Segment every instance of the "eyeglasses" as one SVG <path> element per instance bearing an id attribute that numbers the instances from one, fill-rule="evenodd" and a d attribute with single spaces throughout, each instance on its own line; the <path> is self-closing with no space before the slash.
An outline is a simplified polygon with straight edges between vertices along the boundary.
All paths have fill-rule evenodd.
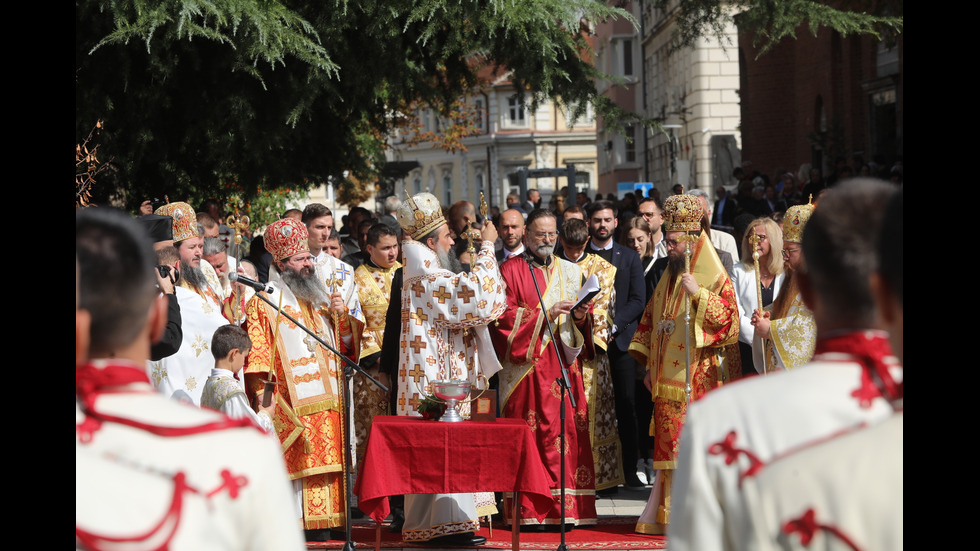
<path id="1" fill-rule="evenodd" d="M 304 264 L 308 262 L 311 263 L 313 262 L 314 258 L 312 255 L 308 255 L 304 256 L 294 257 L 287 260 L 288 263 Z"/>
<path id="2" fill-rule="evenodd" d="M 797 253 L 801 251 L 801 248 L 796 248 L 792 249 L 782 249 L 781 251 L 783 256 L 787 256 L 787 257 L 794 253 Z"/>
<path id="3" fill-rule="evenodd" d="M 557 238 L 558 234 L 557 232 L 534 232 L 533 235 L 538 239 L 549 239 L 549 240 Z"/>

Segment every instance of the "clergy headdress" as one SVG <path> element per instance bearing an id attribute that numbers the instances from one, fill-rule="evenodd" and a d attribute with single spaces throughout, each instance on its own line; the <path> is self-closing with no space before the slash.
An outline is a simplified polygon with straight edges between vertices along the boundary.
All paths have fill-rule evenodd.
<path id="1" fill-rule="evenodd" d="M 700 200 L 697 196 L 685 195 L 674 195 L 667 198 L 664 205 L 664 231 L 701 231 L 701 221 L 703 210 Z"/>
<path id="2" fill-rule="evenodd" d="M 402 203 L 397 212 L 397 219 L 402 229 L 415 240 L 430 233 L 446 223 L 439 201 L 432 194 L 423 192 L 412 196 Z"/>
<path id="3" fill-rule="evenodd" d="M 796 205 L 789 208 L 784 215 L 783 228 L 783 240 L 798 243 L 802 243 L 802 237 L 804 228 L 814 209 L 813 204 L 807 204 L 803 205 Z"/>
<path id="4" fill-rule="evenodd" d="M 266 248 L 276 261 L 280 261 L 298 254 L 310 252 L 308 231 L 305 225 L 293 218 L 285 218 L 272 223 L 268 227 L 264 235 L 264 243 Z"/>
<path id="5" fill-rule="evenodd" d="M 141 223 L 154 243 L 173 240 L 173 219 L 169 216 L 165 216 L 154 214 L 148 214 L 137 218 L 136 220 Z"/>
<path id="6" fill-rule="evenodd" d="M 194 237 L 200 236 L 196 215 L 192 207 L 188 204 L 184 202 L 173 202 L 162 206 L 155 211 L 155 215 L 168 216 L 173 219 L 172 226 L 173 242 L 179 242 Z"/>

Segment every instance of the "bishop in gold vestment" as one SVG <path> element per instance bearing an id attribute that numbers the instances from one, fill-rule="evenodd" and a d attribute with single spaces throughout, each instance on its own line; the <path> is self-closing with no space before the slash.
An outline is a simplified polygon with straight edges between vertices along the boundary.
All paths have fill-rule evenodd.
<path id="1" fill-rule="evenodd" d="M 263 381 L 271 368 L 278 383 L 274 391 L 277 407 L 273 421 L 283 452 L 290 479 L 301 498 L 304 527 L 308 530 L 344 527 L 346 514 L 344 482 L 345 458 L 343 424 L 348 416 L 344 409 L 344 375 L 341 361 L 285 317 L 279 317 L 275 309 L 254 296 L 246 306 L 247 329 L 253 344 L 246 368 L 246 384 L 251 398 L 261 399 L 264 388 Z M 305 226 L 291 219 L 284 219 L 271 224 L 265 234 L 267 248 L 280 265 L 282 280 L 273 284 L 269 299 L 342 353 L 356 360 L 363 328 L 356 293 L 345 294 L 343 287 L 353 290 L 353 277 L 333 285 L 334 293 L 328 295 L 321 279 L 315 275 Z M 310 288 L 318 288 L 327 302 L 312 300 L 307 296 Z M 343 272 L 350 273 L 350 267 L 330 257 Z M 342 296 L 352 296 L 354 300 L 345 302 Z"/>
<path id="2" fill-rule="evenodd" d="M 680 434 L 686 413 L 688 396 L 685 390 L 688 369 L 690 368 L 691 400 L 697 400 L 710 390 L 737 377 L 741 372 L 737 346 L 739 322 L 737 300 L 733 286 L 710 240 L 700 229 L 701 205 L 695 196 L 679 195 L 668 198 L 665 207 L 668 255 L 670 265 L 661 278 L 644 313 L 630 347 L 631 354 L 647 368 L 647 380 L 654 402 L 654 411 L 650 430 L 654 440 L 654 467 L 658 472 L 646 509 L 638 521 L 637 532 L 663 534 L 669 522 L 672 472 L 675 468 Z M 684 272 L 685 237 L 697 239 L 690 246 L 690 272 Z M 685 313 L 690 299 L 690 327 L 685 335 Z"/>

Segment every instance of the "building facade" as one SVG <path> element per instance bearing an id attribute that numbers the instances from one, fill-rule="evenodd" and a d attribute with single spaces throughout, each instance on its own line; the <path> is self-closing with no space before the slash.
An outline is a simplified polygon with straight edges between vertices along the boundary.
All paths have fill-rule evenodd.
<path id="1" fill-rule="evenodd" d="M 708 191 L 733 182 L 731 175 L 734 168 L 741 165 L 741 120 L 739 88 L 738 34 L 733 22 L 729 19 L 723 38 L 704 37 L 694 47 L 672 48 L 676 14 L 680 2 L 674 0 L 666 10 L 657 9 L 651 1 L 642 4 L 642 39 L 645 115 L 662 122 L 665 131 L 650 133 L 645 146 L 646 178 L 654 183 L 664 197 L 669 196 L 672 185 L 679 183 L 687 190 L 697 187 Z"/>
<path id="2" fill-rule="evenodd" d="M 410 135 L 395 133 L 389 140 L 388 160 L 396 162 L 416 161 L 420 165 L 395 183 L 395 192 L 400 198 L 424 191 L 432 192 L 445 206 L 464 199 L 478 205 L 482 191 L 489 205 L 505 209 L 507 193 L 516 193 L 523 203 L 526 189 L 521 189 L 517 175 L 520 169 L 562 168 L 572 162 L 577 170 L 576 184 L 579 189 L 594 191 L 597 179 L 597 164 L 595 142 L 595 122 L 591 107 L 587 106 L 585 115 L 573 121 L 571 115 L 574 108 L 543 98 L 534 112 L 530 110 L 530 92 L 517 89 L 506 72 L 490 79 L 481 90 L 474 90 L 465 100 L 475 116 L 478 134 L 461 139 L 465 150 L 450 153 L 432 142 L 414 143 Z M 528 179 L 526 187 L 539 189 L 542 196 L 542 206 L 547 208 L 567 182 L 564 178 Z M 418 115 L 423 130 L 439 132 L 442 124 L 437 112 L 423 109 Z"/>
<path id="3" fill-rule="evenodd" d="M 761 56 L 752 46 L 751 36 L 740 35 L 742 126 L 745 159 L 750 160 L 754 169 L 770 174 L 782 169 L 795 172 L 802 164 L 808 164 L 826 176 L 832 176 L 840 161 L 850 165 L 857 173 L 861 167 L 854 165 L 874 160 L 884 169 L 903 158 L 904 95 L 903 90 L 903 37 L 882 41 L 863 36 L 844 37 L 832 30 L 821 29 L 816 36 L 806 31 L 800 32 L 797 39 L 783 41 Z"/>

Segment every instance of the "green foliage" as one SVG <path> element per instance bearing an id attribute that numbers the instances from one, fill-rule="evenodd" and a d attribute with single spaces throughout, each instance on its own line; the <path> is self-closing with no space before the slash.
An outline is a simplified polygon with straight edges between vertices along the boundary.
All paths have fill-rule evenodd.
<path id="1" fill-rule="evenodd" d="M 903 29 L 902 2 L 874 2 L 861 0 L 826 3 L 810 0 L 682 0 L 677 7 L 678 34 L 675 38 L 678 46 L 692 46 L 703 36 L 713 36 L 726 40 L 725 26 L 731 14 L 736 14 L 739 28 L 752 33 L 753 46 L 758 47 L 761 55 L 785 38 L 795 38 L 798 29 L 805 25 L 814 36 L 821 27 L 832 29 L 846 36 L 854 34 L 868 34 L 878 38 L 901 33 Z M 666 10 L 677 4 L 676 0 L 655 0 L 659 9 Z"/>
<path id="2" fill-rule="evenodd" d="M 394 108 L 421 102 L 448 113 L 454 101 L 479 82 L 478 75 L 495 67 L 508 67 L 514 81 L 541 96 L 599 105 L 589 44 L 579 25 L 582 18 L 593 21 L 629 15 L 595 0 L 363 0 L 359 1 L 193 0 L 166 2 L 159 0 L 76 0 L 76 135 L 82 138 L 97 119 L 104 119 L 103 149 L 116 156 L 115 186 L 125 191 L 130 208 L 151 195 L 183 196 L 196 189 L 212 189 L 231 176 L 250 198 L 260 188 L 303 187 L 331 179 L 343 186 L 370 185 L 378 169 L 384 137 L 392 125 Z"/>
<path id="3" fill-rule="evenodd" d="M 114 156 L 113 169 L 102 174 L 94 191 L 123 197 L 132 210 L 146 197 L 207 195 L 228 180 L 240 184 L 245 201 L 266 189 L 301 189 L 327 181 L 336 182 L 340 194 L 353 198 L 369 191 L 381 166 L 385 136 L 399 119 L 398 110 L 426 104 L 448 117 L 459 97 L 505 66 L 518 87 L 529 90 L 532 109 L 544 97 L 583 107 L 589 103 L 610 128 L 627 123 L 651 124 L 597 94 L 595 82 L 601 75 L 594 67 L 586 25 L 629 14 L 600 0 L 99 0 L 76 0 L 76 143 L 80 143 L 98 120 L 105 120 L 100 149 Z M 755 29 L 754 39 L 765 49 L 807 24 L 812 32 L 826 26 L 845 34 L 902 32 L 901 2 L 868 6 L 891 6 L 896 18 L 869 8 L 835 9 L 811 0 L 681 0 L 677 13 L 681 43 L 692 44 L 699 36 L 720 32 L 730 13 L 740 12 L 741 29 Z M 654 0 L 666 8 L 671 0 Z"/>

